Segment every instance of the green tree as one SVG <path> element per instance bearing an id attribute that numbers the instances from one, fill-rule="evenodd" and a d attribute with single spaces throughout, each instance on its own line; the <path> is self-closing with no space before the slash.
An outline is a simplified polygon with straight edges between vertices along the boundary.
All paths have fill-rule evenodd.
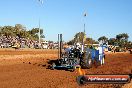
<path id="1" fill-rule="evenodd" d="M 26 30 L 26 26 L 25 28 L 22 24 L 16 24 L 15 27 L 15 29 L 20 30 L 18 31 L 25 30 Z"/>
<path id="2" fill-rule="evenodd" d="M 14 29 L 14 27 L 10 26 L 5 26 L 1 28 L 1 34 L 3 34 L 3 35 L 8 37 L 9 36 L 15 36 L 17 35 L 13 33 Z"/>
<path id="3" fill-rule="evenodd" d="M 80 32 L 75 34 L 74 39 L 73 39 L 68 42 L 67 42 L 68 45 L 73 45 L 75 43 L 79 42 L 82 43 L 84 41 L 85 44 L 93 44 L 96 43 L 97 44 L 98 42 L 94 40 L 92 38 L 87 38 L 85 39 L 86 36 L 84 32 Z M 85 41 L 84 40 L 85 40 Z"/>
<path id="4" fill-rule="evenodd" d="M 69 45 L 74 45 L 75 41 L 74 43 L 74 39 L 71 40 L 66 43 Z"/>
<path id="5" fill-rule="evenodd" d="M 40 29 L 40 36 L 41 38 L 45 38 L 45 36 L 43 34 L 43 29 Z"/>
<path id="6" fill-rule="evenodd" d="M 103 41 L 101 42 L 106 43 L 108 40 L 108 38 L 104 36 L 100 36 L 102 37 L 98 38 L 98 41 Z"/>
<path id="7" fill-rule="evenodd" d="M 128 35 L 127 33 L 124 33 L 116 35 L 116 39 L 119 41 L 123 40 L 124 41 L 128 41 L 129 36 Z"/>
<path id="8" fill-rule="evenodd" d="M 38 40 L 39 36 L 38 37 L 39 29 L 40 28 L 33 28 L 32 30 L 28 30 L 27 32 L 26 27 L 24 27 L 24 26 L 20 24 L 16 24 L 15 27 L 11 26 L 8 26 L 0 27 L 0 36 L 5 35 L 3 36 L 9 37 L 10 36 L 14 37 L 19 36 L 17 37 L 23 38 L 35 40 Z M 43 34 L 43 29 L 40 29 L 40 34 L 41 38 L 45 38 L 45 36 Z"/>
<path id="9" fill-rule="evenodd" d="M 111 38 L 108 40 L 108 44 L 111 45 L 117 45 L 117 41 L 116 38 Z"/>
<path id="10" fill-rule="evenodd" d="M 85 44 L 97 44 L 99 43 L 91 38 L 86 38 Z"/>
<path id="11" fill-rule="evenodd" d="M 124 33 L 116 35 L 117 42 L 120 47 L 122 48 L 126 47 L 126 45 L 128 41 L 129 36 L 128 35 L 127 33 Z"/>
<path id="12" fill-rule="evenodd" d="M 34 35 L 36 34 L 39 33 L 39 28 L 34 28 L 30 31 L 31 33 L 29 34 Z"/>
<path id="13" fill-rule="evenodd" d="M 80 33 L 76 33 L 74 37 L 74 42 L 83 42 L 84 36 L 85 36 L 84 32 L 78 32 Z"/>
<path id="14" fill-rule="evenodd" d="M 128 49 L 132 49 L 132 42 L 130 41 L 126 43 L 126 48 Z"/>

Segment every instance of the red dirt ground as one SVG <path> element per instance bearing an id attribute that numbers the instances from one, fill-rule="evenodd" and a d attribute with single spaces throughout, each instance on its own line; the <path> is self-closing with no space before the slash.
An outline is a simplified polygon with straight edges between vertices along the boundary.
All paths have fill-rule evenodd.
<path id="1" fill-rule="evenodd" d="M 59 70 L 53 70 L 47 69 L 48 64 L 48 60 L 52 60 L 57 58 L 57 51 L 55 50 L 15 50 L 9 49 L 11 50 L 5 49 L 7 50 L 2 49 L 4 50 L 0 50 L 0 88 L 122 88 L 120 87 L 127 88 L 131 88 L 131 86 L 132 82 L 128 84 L 122 85 L 124 84 L 91 84 L 80 86 L 78 85 L 76 81 L 76 77 L 79 75 L 78 71 L 70 72 L 71 71 Z M 105 64 L 102 66 L 100 66 L 97 68 L 94 67 L 90 69 L 85 69 L 86 74 L 132 74 L 132 54 L 126 53 L 107 53 L 106 55 Z"/>

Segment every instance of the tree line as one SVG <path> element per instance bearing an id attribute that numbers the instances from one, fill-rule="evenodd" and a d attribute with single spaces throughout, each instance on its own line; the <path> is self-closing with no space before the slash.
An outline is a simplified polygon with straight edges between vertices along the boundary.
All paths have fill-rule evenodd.
<path id="1" fill-rule="evenodd" d="M 74 37 L 75 38 L 71 40 L 67 43 L 70 45 L 72 45 L 76 42 L 83 42 L 83 40 L 85 44 L 97 44 L 101 41 L 104 43 L 106 43 L 110 45 L 117 46 L 119 46 L 121 48 L 132 48 L 132 42 L 130 41 L 128 41 L 129 35 L 126 33 L 117 34 L 115 38 L 109 38 L 109 40 L 106 36 L 102 36 L 98 38 L 98 41 L 95 40 L 89 37 L 86 37 L 86 34 L 83 32 L 78 32 L 80 33 L 76 33 Z"/>
<path id="2" fill-rule="evenodd" d="M 128 41 L 129 35 L 126 33 L 120 33 L 122 34 L 117 34 L 115 38 L 111 38 L 109 39 L 105 36 L 103 36 L 99 38 L 98 37 L 98 41 L 101 41 L 108 42 L 109 45 L 118 46 L 121 48 L 132 48 L 132 42 L 130 41 Z"/>
<path id="3" fill-rule="evenodd" d="M 97 44 L 101 41 L 105 42 L 103 43 L 108 43 L 110 45 L 119 46 L 121 48 L 132 48 L 132 42 L 130 41 L 128 41 L 129 35 L 126 33 L 122 33 L 115 36 L 117 37 L 113 38 L 109 38 L 109 40 L 106 36 L 102 36 L 98 38 L 98 41 L 94 40 L 93 38 L 87 37 L 86 38 L 86 34 L 83 32 L 78 32 L 80 33 L 76 33 L 73 39 L 66 43 L 70 44 L 68 45 L 72 45 L 76 42 L 84 42 L 86 44 Z M 20 38 L 24 38 L 32 40 L 38 40 L 39 38 L 39 28 L 33 28 L 30 30 L 25 27 L 24 26 L 20 24 L 16 24 L 15 26 L 6 26 L 0 27 L 0 36 L 12 37 L 16 37 L 18 36 Z M 42 38 L 46 37 L 43 35 L 43 29 L 40 29 L 40 34 L 41 38 Z"/>
<path id="4" fill-rule="evenodd" d="M 26 27 L 24 27 L 24 26 L 20 24 L 16 24 L 15 26 L 6 26 L 0 27 L 0 36 L 13 37 L 26 38 L 26 39 L 37 40 L 39 39 L 39 34 L 38 36 L 39 30 L 39 28 L 33 28 L 30 30 L 26 29 Z M 43 31 L 43 29 L 40 29 L 40 34 L 41 38 L 44 38 Z"/>
<path id="5" fill-rule="evenodd" d="M 78 32 L 80 33 L 76 33 L 73 39 L 66 43 L 69 45 L 72 45 L 77 42 L 81 42 L 80 43 L 84 42 L 86 44 L 98 44 L 98 41 L 95 40 L 89 37 L 86 37 L 86 34 L 83 32 Z"/>

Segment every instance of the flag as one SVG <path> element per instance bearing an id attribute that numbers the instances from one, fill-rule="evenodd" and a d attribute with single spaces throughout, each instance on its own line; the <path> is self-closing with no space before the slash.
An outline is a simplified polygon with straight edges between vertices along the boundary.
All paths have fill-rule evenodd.
<path id="1" fill-rule="evenodd" d="M 37 0 L 42 4 L 43 4 L 43 0 Z"/>
<path id="2" fill-rule="evenodd" d="M 88 16 L 86 15 L 88 14 L 84 13 L 84 17 Z"/>

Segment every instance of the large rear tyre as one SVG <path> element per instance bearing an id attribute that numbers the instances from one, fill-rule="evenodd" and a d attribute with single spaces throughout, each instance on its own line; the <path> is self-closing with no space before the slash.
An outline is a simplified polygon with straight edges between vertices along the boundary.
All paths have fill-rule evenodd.
<path id="1" fill-rule="evenodd" d="M 84 52 L 84 56 L 81 61 L 83 61 L 81 63 L 81 67 L 84 69 L 88 69 L 92 67 L 92 62 L 91 53 L 89 52 L 85 53 Z"/>

